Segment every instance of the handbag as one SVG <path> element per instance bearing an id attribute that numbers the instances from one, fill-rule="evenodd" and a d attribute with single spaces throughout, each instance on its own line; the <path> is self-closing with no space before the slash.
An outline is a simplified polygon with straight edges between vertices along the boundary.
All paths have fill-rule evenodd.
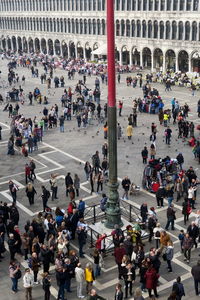
<path id="1" fill-rule="evenodd" d="M 167 261 L 167 256 L 165 252 L 162 256 L 163 260 L 166 261 Z"/>

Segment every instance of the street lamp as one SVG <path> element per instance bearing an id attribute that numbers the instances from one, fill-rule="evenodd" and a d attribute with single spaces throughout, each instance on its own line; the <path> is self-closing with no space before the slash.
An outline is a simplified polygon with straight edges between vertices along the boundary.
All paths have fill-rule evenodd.
<path id="1" fill-rule="evenodd" d="M 114 0 L 107 0 L 107 53 L 108 75 L 108 136 L 109 158 L 109 183 L 108 181 L 109 193 L 108 200 L 106 208 L 106 213 L 107 219 L 105 225 L 108 228 L 114 228 L 115 223 L 122 227 L 123 224 L 121 220 L 121 214 L 119 202 L 118 186 L 117 171 L 117 128 L 116 95 L 115 70 L 115 44 L 114 31 L 115 27 L 114 22 Z"/>

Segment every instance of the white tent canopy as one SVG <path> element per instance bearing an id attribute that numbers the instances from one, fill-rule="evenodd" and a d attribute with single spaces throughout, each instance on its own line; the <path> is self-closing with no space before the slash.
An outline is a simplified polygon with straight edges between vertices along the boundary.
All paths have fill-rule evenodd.
<path id="1" fill-rule="evenodd" d="M 92 54 L 95 55 L 107 55 L 107 44 L 104 44 L 102 45 L 98 48 L 97 49 L 92 51 Z"/>

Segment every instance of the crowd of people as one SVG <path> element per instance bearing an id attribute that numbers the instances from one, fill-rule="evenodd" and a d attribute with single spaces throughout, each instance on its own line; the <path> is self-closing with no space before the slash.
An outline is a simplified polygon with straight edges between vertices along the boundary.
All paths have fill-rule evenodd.
<path id="1" fill-rule="evenodd" d="M 88 236 L 88 223 L 84 220 L 86 204 L 80 197 L 80 174 L 71 175 L 69 171 L 64 180 L 68 204 L 64 210 L 57 206 L 55 210 L 51 209 L 49 203 L 58 199 L 59 174 L 51 173 L 48 187 L 42 185 L 39 192 L 35 185 L 37 181 L 37 166 L 33 158 L 25 164 L 24 170 L 26 187 L 25 192 L 30 206 L 35 205 L 34 196 L 41 193 L 41 212 L 25 223 L 23 228 L 19 228 L 20 213 L 17 207 L 17 196 L 19 188 L 14 181 L 9 180 L 9 191 L 13 201 L 11 207 L 6 203 L 0 203 L 0 258 L 4 259 L 3 254 L 6 250 L 5 246 L 7 241 L 10 256 L 9 275 L 12 282 L 12 291 L 15 295 L 18 291 L 18 282 L 22 276 L 26 299 L 33 299 L 35 285 L 42 284 L 45 300 L 50 300 L 50 288 L 54 278 L 58 287 L 58 299 L 64 300 L 76 285 L 77 298 L 88 296 L 88 300 L 105 299 L 96 292 L 95 281 L 102 273 L 106 257 L 105 246 L 106 234 L 100 235 L 97 239 L 89 261 L 85 262 L 85 254 Z M 88 63 L 81 59 L 58 60 L 44 55 L 23 55 L 12 57 L 8 65 L 8 84 L 12 90 L 6 94 L 5 101 L 9 101 L 4 108 L 10 119 L 10 137 L 8 143 L 8 155 L 14 155 L 17 148 L 25 157 L 38 150 L 38 143 L 42 142 L 43 136 L 48 134 L 48 130 L 56 130 L 58 126 L 61 133 L 65 133 L 65 126 L 68 121 L 76 120 L 78 130 L 91 128 L 97 122 L 102 128 L 105 142 L 102 146 L 102 160 L 98 149 L 91 158 L 91 162 L 86 161 L 83 171 L 91 187 L 91 195 L 95 192 L 103 194 L 99 204 L 102 212 L 105 212 L 108 199 L 105 193 L 105 185 L 108 179 L 109 168 L 108 153 L 108 143 L 107 104 L 102 105 L 102 86 L 107 84 L 107 65 L 100 63 Z M 151 123 L 150 145 L 145 145 L 141 153 L 144 170 L 143 186 L 155 195 L 157 208 L 163 207 L 166 199 L 168 206 L 166 213 L 166 227 L 162 229 L 156 209 L 143 203 L 140 208 L 140 221 L 122 230 L 116 225 L 111 234 L 113 245 L 113 253 L 118 273 L 119 281 L 111 299 L 120 300 L 133 296 L 135 300 L 143 300 L 146 291 L 151 299 L 159 297 L 157 289 L 159 283 L 161 263 L 166 265 L 169 273 L 173 272 L 174 246 L 168 231 L 174 229 L 176 217 L 175 201 L 181 203 L 185 226 L 193 209 L 195 210 L 198 182 L 197 176 L 192 166 L 186 171 L 183 167 L 185 161 L 181 152 L 174 158 L 167 156 L 163 159 L 157 157 L 158 148 L 156 123 Z M 145 79 L 142 72 L 132 76 L 130 68 L 117 66 L 117 82 L 121 85 L 121 73 L 128 73 L 125 80 L 128 87 L 141 88 L 142 96 L 133 100 L 131 112 L 128 117 L 125 135 L 130 141 L 134 135 L 133 129 L 137 127 L 138 117 L 145 113 L 156 114 L 160 125 L 164 126 L 164 141 L 169 147 L 172 139 L 171 118 L 173 118 L 173 126 L 178 126 L 178 138 L 187 142 L 192 148 L 194 155 L 200 159 L 200 148 L 193 123 L 186 120 L 190 109 L 187 103 L 181 107 L 176 99 L 172 98 L 171 109 L 164 109 L 164 102 L 157 89 L 152 88 L 153 74 L 147 74 Z M 189 265 L 191 258 L 191 250 L 199 242 L 200 211 L 197 210 L 196 218 L 186 229 L 179 232 L 180 250 L 184 254 L 184 259 Z M 63 92 L 58 102 L 50 106 L 48 96 L 43 94 L 37 85 L 25 95 L 26 76 L 19 77 L 21 68 L 29 72 L 33 80 L 40 79 L 40 85 L 46 84 L 47 95 L 52 96 L 52 89 L 62 88 Z M 168 300 L 180 300 L 186 293 L 179 275 L 173 284 Z M 122 181 L 123 194 L 122 199 L 126 201 L 132 193 L 140 189 L 126 175 Z M 43 106 L 40 117 L 25 117 L 19 109 L 25 104 Z M 198 285 L 200 278 L 200 261 L 192 269 L 196 295 L 199 294 Z M 165 83 L 167 92 L 171 90 L 172 74 L 168 73 L 167 77 L 157 74 L 157 78 Z M 142 238 L 142 229 L 147 229 L 149 243 L 155 240 L 155 245 L 149 244 L 145 250 Z M 123 116 L 123 100 L 118 100 L 119 118 Z M 117 122 L 117 136 L 120 141 L 123 134 L 121 125 Z M 66 81 L 70 82 L 76 78 L 78 73 L 78 79 L 74 88 L 66 86 Z M 94 88 L 88 88 L 87 79 L 94 76 Z M 25 260 L 25 273 L 16 257 Z M 64 71 L 62 77 L 55 74 L 56 67 Z M 189 78 L 177 75 L 178 80 L 188 82 Z M 78 247 L 78 252 L 74 246 L 74 242 Z M 17 102 L 12 104 L 9 100 Z"/>

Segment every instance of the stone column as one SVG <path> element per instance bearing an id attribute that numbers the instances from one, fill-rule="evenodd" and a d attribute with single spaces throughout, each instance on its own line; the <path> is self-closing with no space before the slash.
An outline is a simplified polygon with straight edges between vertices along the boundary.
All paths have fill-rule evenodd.
<path id="1" fill-rule="evenodd" d="M 179 71 L 178 57 L 178 54 L 176 52 L 176 63 L 175 61 L 176 65 L 175 68 L 177 69 L 175 70 L 176 72 Z"/>
<path id="2" fill-rule="evenodd" d="M 166 70 L 166 64 L 165 53 L 163 51 L 163 65 L 162 69 L 164 70 L 162 70 L 164 74 Z"/>
<path id="3" fill-rule="evenodd" d="M 154 59 L 153 50 L 151 53 L 151 72 L 155 71 L 154 70 Z"/>
<path id="4" fill-rule="evenodd" d="M 122 64 L 122 50 L 120 48 L 119 55 L 119 63 L 121 67 Z"/>
<path id="5" fill-rule="evenodd" d="M 143 54 L 141 49 L 140 54 L 140 66 L 143 67 Z"/>
<path id="6" fill-rule="evenodd" d="M 129 65 L 132 66 L 133 65 L 132 58 L 132 50 L 130 50 L 129 53 Z"/>
<path id="7" fill-rule="evenodd" d="M 192 69 L 191 64 L 191 60 L 189 55 L 188 58 L 188 70 L 190 73 Z"/>

